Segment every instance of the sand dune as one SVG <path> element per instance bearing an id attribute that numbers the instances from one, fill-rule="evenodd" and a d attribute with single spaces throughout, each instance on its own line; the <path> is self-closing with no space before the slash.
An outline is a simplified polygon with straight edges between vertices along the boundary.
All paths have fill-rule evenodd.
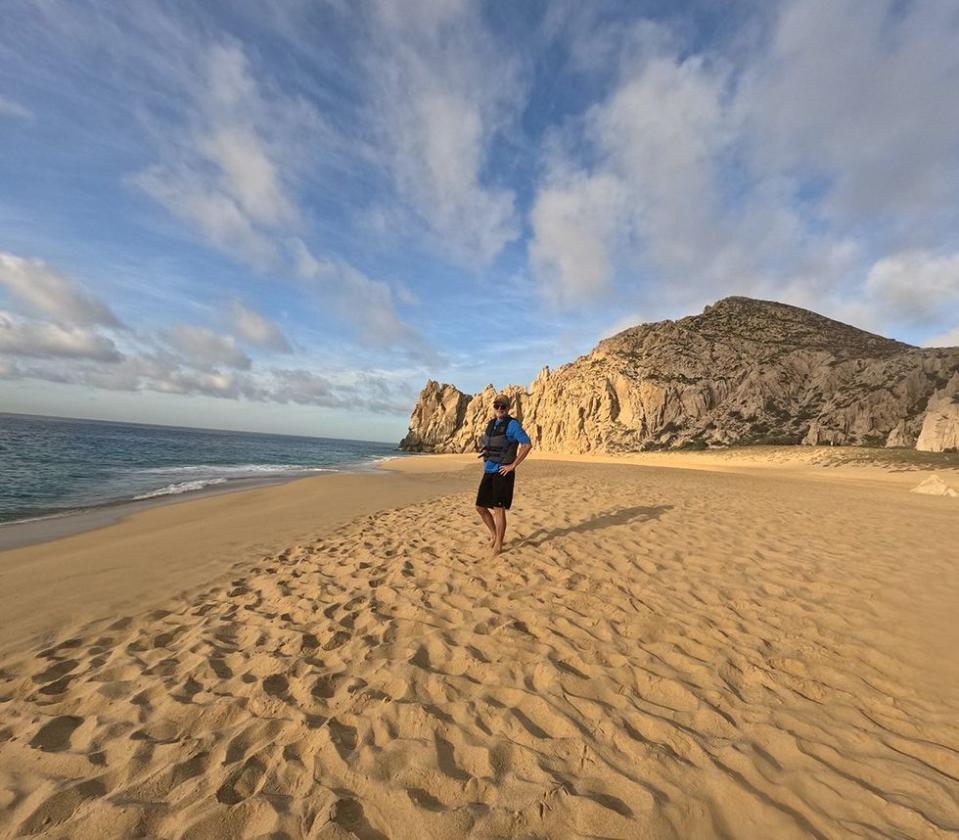
<path id="1" fill-rule="evenodd" d="M 316 838 L 665 838 L 950 837 L 959 832 L 959 685 L 953 659 L 959 599 L 959 510 L 955 499 L 912 496 L 901 487 L 708 472 L 536 461 L 523 466 L 505 554 L 489 559 L 470 489 L 368 515 L 255 561 L 240 558 L 230 573 L 201 591 L 151 609 L 72 626 L 43 648 L 7 655 L 0 664 L 0 835 L 53 837 Z"/>

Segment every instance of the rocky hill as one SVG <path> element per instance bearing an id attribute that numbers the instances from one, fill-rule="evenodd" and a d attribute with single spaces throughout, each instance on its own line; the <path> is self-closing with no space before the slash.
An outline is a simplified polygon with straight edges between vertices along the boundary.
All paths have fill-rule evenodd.
<path id="1" fill-rule="evenodd" d="M 922 349 L 878 336 L 794 306 L 732 296 L 706 308 L 701 315 L 635 326 L 601 342 L 592 352 L 552 372 L 546 367 L 528 389 L 512 385 L 501 390 L 514 397 L 513 415 L 519 418 L 539 449 L 563 453 L 612 452 L 769 443 L 915 447 L 935 451 L 959 447 L 959 348 Z M 421 393 L 401 448 L 414 451 L 473 452 L 489 418 L 494 386 L 477 395 L 464 394 L 453 386 L 430 381 Z"/>

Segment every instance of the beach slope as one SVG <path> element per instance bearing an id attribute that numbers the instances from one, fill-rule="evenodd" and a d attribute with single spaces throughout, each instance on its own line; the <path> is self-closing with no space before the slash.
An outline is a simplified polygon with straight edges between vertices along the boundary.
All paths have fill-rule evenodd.
<path id="1" fill-rule="evenodd" d="M 281 548 L 284 529 L 254 538 L 235 511 L 236 532 L 196 549 L 216 557 L 208 578 L 98 616 L 61 617 L 44 644 L 9 642 L 0 661 L 0 835 L 85 838 L 138 837 L 436 838 L 949 837 L 959 830 L 959 700 L 954 656 L 959 598 L 959 499 L 910 495 L 900 475 L 849 478 L 840 470 L 673 469 L 669 466 L 531 460 L 521 467 L 505 553 L 491 559 L 474 506 L 475 460 L 455 457 L 404 461 L 401 475 L 355 479 L 393 481 L 398 493 L 343 521 L 287 523 L 301 531 Z M 132 521 L 85 536 L 90 552 L 145 550 Z M 202 532 L 183 525 L 155 557 L 178 558 Z M 298 484 L 255 491 L 293 505 Z M 54 564 L 63 544 L 50 543 L 45 562 Z"/>

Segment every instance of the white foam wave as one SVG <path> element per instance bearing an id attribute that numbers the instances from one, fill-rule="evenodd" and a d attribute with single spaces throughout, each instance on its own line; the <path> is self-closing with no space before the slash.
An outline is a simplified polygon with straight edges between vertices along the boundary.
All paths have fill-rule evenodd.
<path id="1" fill-rule="evenodd" d="M 134 500 L 142 500 L 167 495 L 175 495 L 199 490 L 204 488 L 204 487 L 226 483 L 227 478 L 214 478 L 210 479 L 197 480 L 175 483 L 171 484 L 159 489 L 150 492 L 135 496 Z"/>
<path id="2" fill-rule="evenodd" d="M 159 475 L 220 475 L 234 477 L 255 474 L 263 474 L 338 471 L 333 468 L 308 465 L 288 464 L 248 464 L 226 465 L 197 464 L 179 466 L 144 468 L 138 468 L 130 471 L 142 474 Z"/>

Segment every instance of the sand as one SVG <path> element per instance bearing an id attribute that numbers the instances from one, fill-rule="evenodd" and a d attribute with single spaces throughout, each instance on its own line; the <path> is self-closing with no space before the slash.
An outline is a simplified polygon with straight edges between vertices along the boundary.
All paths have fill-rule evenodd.
<path id="1" fill-rule="evenodd" d="M 453 456 L 402 461 L 395 475 L 322 478 L 147 511 L 99 531 L 0 555 L 0 836 L 216 838 L 659 838 L 954 837 L 959 830 L 959 619 L 959 499 L 909 494 L 920 477 L 860 465 L 846 472 L 803 462 L 695 461 L 692 453 L 657 466 L 532 458 L 521 467 L 505 553 L 490 559 L 474 504 L 476 460 Z M 30 594 L 31 563 L 48 591 Z"/>

